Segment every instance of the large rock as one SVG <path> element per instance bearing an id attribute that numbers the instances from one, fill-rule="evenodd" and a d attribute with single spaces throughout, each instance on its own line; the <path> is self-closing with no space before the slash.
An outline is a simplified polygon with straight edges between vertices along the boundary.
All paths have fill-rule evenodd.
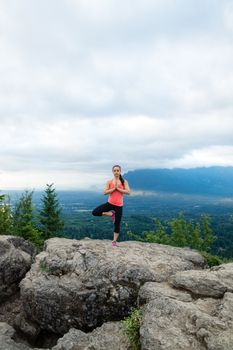
<path id="1" fill-rule="evenodd" d="M 202 271 L 193 271 L 179 272 L 170 278 L 170 285 L 167 283 L 146 283 L 141 289 L 139 294 L 140 304 L 145 303 L 140 331 L 141 346 L 142 350 L 209 350 L 233 350 L 233 295 L 232 291 L 233 283 L 233 264 L 226 264 L 217 267 Z"/>
<path id="2" fill-rule="evenodd" d="M 140 331 L 141 350 L 233 350 L 233 263 L 207 269 L 203 257 L 195 251 L 161 245 L 135 242 L 122 242 L 119 248 L 112 248 L 110 241 L 88 240 L 73 240 L 54 238 L 46 242 L 44 251 L 37 256 L 30 270 L 21 282 L 21 298 L 20 302 L 11 298 L 16 305 L 9 308 L 10 299 L 0 306 L 0 316 L 7 311 L 10 315 L 13 309 L 15 316 L 15 324 L 31 341 L 38 340 L 42 336 L 52 336 L 56 339 L 61 336 L 56 346 L 52 347 L 55 342 L 47 338 L 47 343 L 36 342 L 37 346 L 49 347 L 53 350 L 124 350 L 131 349 L 119 322 L 108 322 L 123 319 L 135 305 L 142 305 L 142 317 Z M 0 245 L 0 256 L 4 264 L 0 265 L 7 271 L 6 261 L 9 256 L 18 257 L 9 261 L 9 264 L 21 261 L 28 260 L 28 269 L 34 254 L 23 240 L 14 237 L 4 236 Z M 11 327 L 4 323 L 0 323 L 0 350 L 29 350 L 30 346 L 22 341 Z M 11 280 L 1 273 L 2 282 Z M 8 291 L 15 289 L 8 284 Z M 17 316 L 21 303 L 22 312 Z M 18 256 L 15 251 L 21 252 Z"/>
<path id="3" fill-rule="evenodd" d="M 193 294 L 199 296 L 203 296 L 222 297 L 226 291 L 233 292 L 233 262 L 228 264 L 222 265 L 214 267 L 209 270 L 201 271 L 203 272 L 198 271 L 186 272 L 182 272 L 178 273 L 171 278 L 170 281 L 173 286 L 178 288 L 182 288 L 188 290 Z"/>
<path id="4" fill-rule="evenodd" d="M 140 288 L 139 293 L 139 304 L 142 305 L 147 303 L 154 299 L 158 298 L 162 295 L 173 299 L 176 299 L 187 302 L 191 302 L 193 300 L 191 296 L 188 292 L 181 290 L 172 288 L 167 282 L 160 283 L 154 282 L 147 282 Z"/>
<path id="5" fill-rule="evenodd" d="M 17 291 L 19 283 L 26 273 L 29 270 L 36 252 L 34 246 L 29 242 L 20 237 L 10 236 L 4 235 L 0 235 L 0 303 L 4 302 L 6 299 Z"/>
<path id="6" fill-rule="evenodd" d="M 79 241 L 61 238 L 54 238 L 47 241 L 44 252 L 38 255 L 31 269 L 21 283 L 21 297 L 23 305 L 23 312 L 22 317 L 32 323 L 38 325 L 40 329 L 47 330 L 60 334 L 65 334 L 72 327 L 85 331 L 93 329 L 105 322 L 122 319 L 136 305 L 139 288 L 146 282 L 151 281 L 162 282 L 178 271 L 203 268 L 205 263 L 203 257 L 195 251 L 154 244 L 134 242 L 122 242 L 119 248 L 112 248 L 110 241 L 88 239 Z"/>
<path id="7" fill-rule="evenodd" d="M 79 330 L 72 328 L 70 330 L 63 338 L 59 339 L 57 346 L 56 346 L 51 349 L 56 350 L 116 350 L 128 350 L 132 349 L 126 336 L 123 330 L 120 322 L 109 322 L 89 333 L 85 333 Z"/>

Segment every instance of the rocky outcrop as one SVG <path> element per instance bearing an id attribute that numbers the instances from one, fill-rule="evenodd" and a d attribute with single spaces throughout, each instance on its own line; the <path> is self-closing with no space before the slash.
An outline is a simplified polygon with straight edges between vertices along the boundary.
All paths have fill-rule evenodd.
<path id="1" fill-rule="evenodd" d="M 72 327 L 85 331 L 89 331 L 106 322 L 121 319 L 129 313 L 132 307 L 136 306 L 138 293 L 141 286 L 148 281 L 163 282 L 178 271 L 203 268 L 205 263 L 203 257 L 195 251 L 156 244 L 133 242 L 122 242 L 119 248 L 113 249 L 109 241 L 87 239 L 78 241 L 61 238 L 54 238 L 46 241 L 45 251 L 36 256 L 36 260 L 31 269 L 21 283 L 21 298 L 23 305 L 23 311 L 19 317 L 25 321 L 17 321 L 18 326 L 25 334 L 29 328 L 30 336 L 37 335 L 40 330 L 48 330 L 63 335 Z M 21 324 L 29 326 L 22 329 Z"/>
<path id="2" fill-rule="evenodd" d="M 233 263 L 207 269 L 203 258 L 197 251 L 160 245 L 135 242 L 122 242 L 119 248 L 111 248 L 111 242 L 86 239 L 80 241 L 58 238 L 53 238 L 46 242 L 44 251 L 37 255 L 30 269 L 20 284 L 20 303 L 12 297 L 12 308 L 14 309 L 15 327 L 25 334 L 30 341 L 35 341 L 34 346 L 54 350 L 130 350 L 130 346 L 123 330 L 120 320 L 130 313 L 133 306 L 142 307 L 142 317 L 140 329 L 141 350 L 233 350 Z M 4 263 L 0 267 L 0 271 L 7 271 L 6 257 L 18 257 L 12 260 L 13 265 L 21 260 L 31 262 L 34 252 L 17 243 L 19 238 L 4 236 L 0 257 Z M 14 329 L 5 323 L 0 323 L 0 350 L 28 350 L 32 347 L 17 335 Z M 12 312 L 8 302 L 0 304 L 0 316 Z M 6 272 L 2 281 L 8 281 Z M 9 283 L 6 289 L 13 291 Z M 54 337 L 53 341 L 49 340 L 50 335 Z M 44 343 L 42 337 L 48 338 Z M 15 251 L 20 251 L 18 256 Z"/>
<path id="3" fill-rule="evenodd" d="M 140 331 L 142 350 L 148 350 L 152 349 L 161 350 L 233 350 L 233 295 L 232 291 L 233 285 L 233 264 L 226 264 L 221 266 L 201 271 L 192 271 L 178 272 L 169 279 L 169 284 L 147 283 L 141 288 L 139 295 L 140 302 L 144 304 L 142 323 Z"/>
<path id="4" fill-rule="evenodd" d="M 26 273 L 29 270 L 36 252 L 35 248 L 32 244 L 20 237 L 8 236 L 0 235 L 0 304 L 3 302 L 17 291 L 19 283 Z"/>

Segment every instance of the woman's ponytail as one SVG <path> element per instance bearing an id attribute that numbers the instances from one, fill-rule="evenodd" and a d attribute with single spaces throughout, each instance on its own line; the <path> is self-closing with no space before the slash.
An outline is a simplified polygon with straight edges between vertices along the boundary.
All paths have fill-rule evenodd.
<path id="1" fill-rule="evenodd" d="M 122 176 L 121 174 L 119 177 L 122 184 L 124 187 L 124 181 L 125 181 Z"/>

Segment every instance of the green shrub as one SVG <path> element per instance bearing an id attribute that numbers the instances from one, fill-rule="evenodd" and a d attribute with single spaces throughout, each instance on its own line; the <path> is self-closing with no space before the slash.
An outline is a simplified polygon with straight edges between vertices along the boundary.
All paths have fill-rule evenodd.
<path id="1" fill-rule="evenodd" d="M 128 338 L 132 348 L 132 350 L 140 350 L 141 347 L 140 342 L 140 332 L 141 316 L 142 314 L 141 309 L 134 309 L 130 315 L 126 319 L 122 321 L 124 330 Z"/>
<path id="2" fill-rule="evenodd" d="M 210 267 L 213 266 L 217 266 L 225 262 L 219 257 L 215 255 L 213 255 L 205 251 L 201 251 L 200 253 L 201 253 L 204 258 L 205 258 L 207 262 Z"/>

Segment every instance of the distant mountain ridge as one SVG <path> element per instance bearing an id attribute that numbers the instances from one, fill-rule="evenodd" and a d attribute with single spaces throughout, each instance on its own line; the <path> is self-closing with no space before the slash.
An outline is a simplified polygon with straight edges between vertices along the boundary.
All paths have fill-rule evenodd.
<path id="1" fill-rule="evenodd" d="M 222 196 L 233 196 L 233 167 L 227 167 L 216 166 L 212 167 L 203 167 L 187 169 L 180 168 L 168 169 L 142 169 L 129 172 L 123 175 L 129 182 L 132 189 L 139 190 L 146 190 L 162 192 L 205 195 Z"/>

